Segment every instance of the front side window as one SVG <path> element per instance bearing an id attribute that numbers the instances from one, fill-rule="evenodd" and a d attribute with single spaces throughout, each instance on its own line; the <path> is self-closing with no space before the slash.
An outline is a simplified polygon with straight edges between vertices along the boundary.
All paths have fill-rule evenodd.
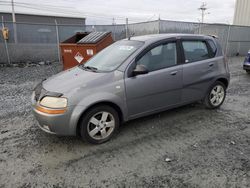
<path id="1" fill-rule="evenodd" d="M 137 62 L 138 65 L 143 65 L 147 68 L 149 72 L 158 70 L 176 65 L 177 63 L 177 56 L 176 43 L 174 42 L 170 42 L 172 43 L 163 44 L 153 48 L 140 58 Z"/>
<path id="2" fill-rule="evenodd" d="M 192 62 L 201 61 L 210 58 L 207 46 L 205 42 L 203 41 L 184 41 L 182 42 L 185 56 L 186 61 L 188 62 Z"/>

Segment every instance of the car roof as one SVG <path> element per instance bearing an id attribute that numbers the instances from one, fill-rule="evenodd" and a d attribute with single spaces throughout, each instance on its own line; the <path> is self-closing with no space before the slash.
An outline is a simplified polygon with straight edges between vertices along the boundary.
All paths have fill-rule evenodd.
<path id="1" fill-rule="evenodd" d="M 132 40 L 146 42 L 155 42 L 166 39 L 171 38 L 184 38 L 201 39 L 213 39 L 214 37 L 204 35 L 192 34 L 184 34 L 176 33 L 178 34 L 172 33 L 174 34 L 155 34 L 139 36 L 132 37 L 129 39 L 123 39 L 126 40 Z"/>

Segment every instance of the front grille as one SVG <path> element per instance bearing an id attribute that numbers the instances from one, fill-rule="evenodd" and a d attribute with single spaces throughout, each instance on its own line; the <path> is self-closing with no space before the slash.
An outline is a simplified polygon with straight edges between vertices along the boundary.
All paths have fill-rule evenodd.
<path id="1" fill-rule="evenodd" d="M 243 69 L 248 70 L 250 70 L 250 65 L 246 66 L 248 65 L 243 65 Z"/>

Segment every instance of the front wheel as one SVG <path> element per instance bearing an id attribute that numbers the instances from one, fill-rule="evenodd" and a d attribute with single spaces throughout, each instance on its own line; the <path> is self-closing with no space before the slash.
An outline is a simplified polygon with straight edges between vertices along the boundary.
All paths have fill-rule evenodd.
<path id="1" fill-rule="evenodd" d="M 222 82 L 218 81 L 216 81 L 212 86 L 208 92 L 206 97 L 205 98 L 204 103 L 207 108 L 212 109 L 219 108 L 223 103 L 225 99 L 226 95 L 226 87 Z"/>
<path id="2" fill-rule="evenodd" d="M 112 107 L 103 105 L 102 106 L 98 106 L 91 109 L 86 113 L 82 119 L 81 124 L 81 137 L 85 140 L 90 143 L 96 144 L 100 144 L 105 142 L 109 140 L 115 133 L 118 130 L 120 121 L 119 122 L 119 117 L 117 112 Z"/>

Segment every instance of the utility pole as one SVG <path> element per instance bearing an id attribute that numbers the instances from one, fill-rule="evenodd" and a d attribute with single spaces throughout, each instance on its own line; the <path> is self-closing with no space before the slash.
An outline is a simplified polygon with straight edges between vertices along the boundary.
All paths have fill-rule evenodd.
<path id="1" fill-rule="evenodd" d="M 55 21 L 56 33 L 57 45 L 58 57 L 58 61 L 61 62 L 60 48 L 60 44 L 59 33 L 58 24 L 56 18 Z"/>
<path id="2" fill-rule="evenodd" d="M 113 18 L 112 21 L 113 29 L 112 34 L 113 32 L 113 38 L 115 42 L 116 40 L 116 27 L 115 18 Z"/>
<path id="3" fill-rule="evenodd" d="M 160 34 L 161 28 L 161 20 L 160 15 L 159 13 L 158 22 L 158 34 Z"/>
<path id="4" fill-rule="evenodd" d="M 231 30 L 231 26 L 229 23 L 228 28 L 227 38 L 226 45 L 225 52 L 224 52 L 226 56 L 227 57 L 228 57 L 229 45 L 230 36 Z M 239 44 L 240 44 L 240 43 L 239 42 Z M 239 51 L 239 50 L 238 49 L 238 51 Z"/>
<path id="5" fill-rule="evenodd" d="M 7 41 L 5 38 L 4 40 L 6 53 L 8 64 L 11 64 L 9 52 L 8 47 Z M 2 15 L 2 27 L 4 30 L 5 27 L 4 22 L 4 18 Z"/>
<path id="6" fill-rule="evenodd" d="M 14 0 L 11 0 L 12 10 L 12 17 L 13 23 L 16 23 L 15 11 L 14 6 Z"/>
<path id="7" fill-rule="evenodd" d="M 115 18 L 112 18 L 112 25 L 116 25 L 115 20 Z"/>
<path id="8" fill-rule="evenodd" d="M 11 0 L 12 10 L 12 18 L 13 24 L 14 36 L 14 40 L 16 44 L 17 42 L 17 35 L 16 22 L 15 11 L 14 4 L 14 0 Z"/>
<path id="9" fill-rule="evenodd" d="M 126 38 L 129 38 L 129 33 L 128 22 L 128 18 L 126 18 Z"/>
<path id="10" fill-rule="evenodd" d="M 205 16 L 206 15 L 206 11 L 208 8 L 207 9 L 207 5 L 204 1 L 198 10 L 202 11 L 201 12 L 202 20 L 201 19 L 203 25 L 204 22 Z M 208 12 L 208 14 L 209 14 L 209 13 Z"/>

